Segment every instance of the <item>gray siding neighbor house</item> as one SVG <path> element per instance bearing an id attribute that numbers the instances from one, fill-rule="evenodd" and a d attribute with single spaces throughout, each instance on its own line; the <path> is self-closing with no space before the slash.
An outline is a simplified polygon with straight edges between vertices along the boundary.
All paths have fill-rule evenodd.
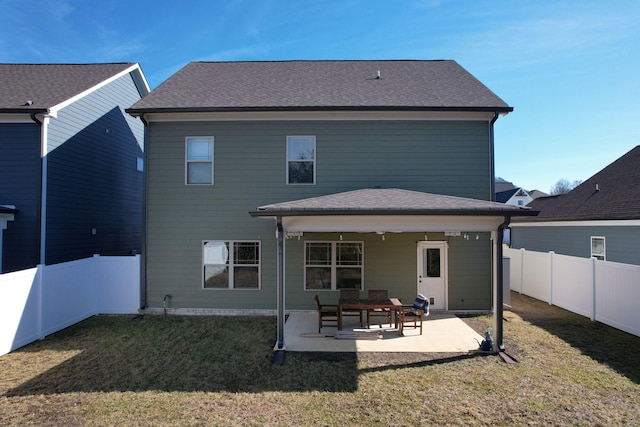
<path id="1" fill-rule="evenodd" d="M 637 146 L 565 195 L 538 198 L 528 205 L 541 213 L 536 218 L 519 218 L 511 223 L 511 244 L 513 248 L 544 252 L 554 251 L 559 254 L 588 258 L 594 257 L 603 260 L 629 264 L 640 265 L 640 146 Z"/>
<path id="2" fill-rule="evenodd" d="M 168 302 L 172 309 L 221 312 L 278 312 L 278 346 L 282 346 L 284 312 L 292 310 L 312 310 L 316 293 L 325 303 L 336 303 L 340 289 L 385 289 L 393 296 L 412 302 L 418 292 L 428 296 L 434 309 L 464 311 L 502 309 L 492 298 L 500 277 L 497 259 L 501 259 L 501 232 L 512 216 L 535 214 L 528 209 L 494 202 L 493 126 L 498 117 L 513 109 L 454 61 L 331 61 L 191 62 L 127 111 L 147 123 L 146 157 L 147 173 L 144 306 L 158 309 Z"/>
<path id="3" fill-rule="evenodd" d="M 126 114 L 124 110 L 150 91 L 138 63 L 110 63 L 105 64 L 0 64 L 0 272 L 10 272 L 33 267 L 38 264 L 52 264 L 89 257 L 94 254 L 120 255 L 141 251 L 143 198 L 143 160 L 144 126 L 141 121 Z"/>

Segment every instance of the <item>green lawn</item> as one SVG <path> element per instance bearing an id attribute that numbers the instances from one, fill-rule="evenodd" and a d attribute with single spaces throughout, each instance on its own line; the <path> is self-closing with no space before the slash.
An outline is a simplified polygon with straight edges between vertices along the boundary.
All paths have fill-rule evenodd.
<path id="1" fill-rule="evenodd" d="M 505 338 L 508 353 L 520 362 L 508 365 L 499 356 L 482 354 L 370 354 L 286 353 L 284 365 L 271 363 L 276 326 L 274 317 L 250 317 L 106 316 L 95 317 L 0 358 L 0 425 L 263 425 L 374 426 L 401 425 L 558 425 L 585 426 L 640 425 L 640 339 L 532 299 L 512 293 L 513 311 L 506 313 Z M 482 334 L 491 322 L 491 316 L 477 316 L 463 319 Z"/>

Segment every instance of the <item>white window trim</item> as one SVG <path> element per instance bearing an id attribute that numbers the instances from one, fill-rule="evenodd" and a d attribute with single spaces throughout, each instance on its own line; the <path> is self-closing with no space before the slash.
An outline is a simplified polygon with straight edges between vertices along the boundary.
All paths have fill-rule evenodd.
<path id="1" fill-rule="evenodd" d="M 365 265 L 364 254 L 365 249 L 364 241 L 336 241 L 324 240 L 320 241 L 312 240 L 306 240 L 304 243 L 303 258 L 303 267 L 304 271 L 303 278 L 303 285 L 304 291 L 318 292 L 327 291 L 337 291 L 337 251 L 336 249 L 338 244 L 353 243 L 360 244 L 362 249 L 362 255 L 360 267 L 361 271 L 361 284 L 359 289 L 360 291 L 364 290 L 365 277 L 364 275 L 365 271 L 364 266 Z M 307 267 L 331 267 L 331 289 L 307 289 L 306 286 L 307 281 L 306 279 Z M 307 264 L 306 255 L 306 251 L 307 243 L 331 243 L 331 265 L 323 265 Z M 353 268 L 356 266 L 343 266 Z"/>
<path id="2" fill-rule="evenodd" d="M 214 170 L 215 148 L 215 141 L 213 136 L 195 136 L 186 136 L 184 146 L 184 157 L 185 161 L 184 174 L 185 172 L 184 179 L 185 185 L 190 186 L 212 186 L 214 183 Z M 202 160 L 188 160 L 188 140 L 192 138 L 207 139 L 211 139 L 211 160 L 204 161 Z M 188 183 L 188 163 L 211 163 L 211 183 Z"/>
<path id="3" fill-rule="evenodd" d="M 317 144 L 315 135 L 288 135 L 286 138 L 286 152 L 285 154 L 286 158 L 285 167 L 286 181 L 287 185 L 296 186 L 307 186 L 316 185 L 317 157 Z M 313 138 L 313 147 L 314 157 L 312 161 L 306 161 L 309 162 L 313 162 L 313 183 L 289 183 L 289 164 L 291 160 L 288 158 L 289 152 L 289 143 L 291 138 Z"/>
<path id="4" fill-rule="evenodd" d="M 605 236 L 591 236 L 590 239 L 590 248 L 591 258 L 595 258 L 600 259 L 599 257 L 601 256 L 603 261 L 606 261 L 606 240 Z M 603 244 L 603 253 L 601 254 L 594 254 L 593 250 L 594 246 L 593 244 L 595 239 L 601 239 Z"/>
<path id="5" fill-rule="evenodd" d="M 256 291 L 261 290 L 262 268 L 262 242 L 259 240 L 224 240 L 208 239 L 201 242 L 201 263 L 200 274 L 202 282 L 201 285 L 203 290 L 210 291 L 226 291 L 230 290 L 237 291 Z M 209 242 L 217 242 L 229 244 L 229 260 L 227 265 L 229 269 L 229 280 L 227 288 L 211 288 L 205 287 L 204 271 L 206 266 L 204 256 L 204 245 Z M 234 266 L 243 266 L 247 267 L 256 266 L 258 267 L 258 286 L 255 288 L 237 288 L 233 286 L 234 282 Z M 258 264 L 235 264 L 234 259 L 235 254 L 234 247 L 234 243 L 258 243 Z"/>

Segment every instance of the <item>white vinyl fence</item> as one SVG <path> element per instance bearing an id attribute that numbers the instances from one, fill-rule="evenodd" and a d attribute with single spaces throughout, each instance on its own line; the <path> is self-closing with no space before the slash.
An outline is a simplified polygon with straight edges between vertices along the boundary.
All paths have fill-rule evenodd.
<path id="1" fill-rule="evenodd" d="M 91 258 L 47 266 L 40 265 L 31 269 L 0 275 L 0 299 L 3 308 L 0 312 L 0 355 L 4 354 L 65 328 L 96 314 L 132 314 L 138 311 L 140 299 L 140 256 L 116 257 L 102 257 L 97 255 Z"/>
<path id="2" fill-rule="evenodd" d="M 544 253 L 506 248 L 503 255 L 510 258 L 510 279 L 511 290 L 530 296 L 635 335 L 640 337 L 640 310 L 637 305 L 640 300 L 640 266 L 556 254 L 552 252 Z"/>

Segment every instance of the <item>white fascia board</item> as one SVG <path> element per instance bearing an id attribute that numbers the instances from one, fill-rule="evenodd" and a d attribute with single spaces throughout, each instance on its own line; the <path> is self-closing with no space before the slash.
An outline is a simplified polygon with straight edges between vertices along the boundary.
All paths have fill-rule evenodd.
<path id="1" fill-rule="evenodd" d="M 538 222 L 530 222 L 526 223 L 522 222 L 513 223 L 509 224 L 511 228 L 518 227 L 584 227 L 603 226 L 601 227 L 610 226 L 640 226 L 640 219 L 638 220 L 603 220 L 581 221 L 560 221 Z"/>
<path id="2" fill-rule="evenodd" d="M 139 64 L 135 63 L 126 69 L 102 81 L 96 85 L 50 108 L 48 114 L 49 117 L 56 118 L 58 111 L 97 90 L 107 85 L 125 75 L 137 70 L 137 71 L 141 76 L 142 74 Z M 142 75 L 142 79 L 148 90 L 149 88 L 146 79 Z"/>
<path id="3" fill-rule="evenodd" d="M 329 111 L 241 111 L 219 112 L 197 112 L 145 113 L 144 117 L 147 122 L 170 122 L 193 121 L 242 121 L 305 120 L 320 120 L 335 121 L 358 120 L 398 120 L 421 121 L 429 120 L 448 121 L 490 121 L 493 117 L 493 113 L 479 112 L 395 111 L 354 111 L 333 110 Z"/>
<path id="4" fill-rule="evenodd" d="M 282 218 L 283 230 L 291 232 L 441 232 L 445 231 L 462 232 L 477 232 L 494 231 L 505 221 L 503 216 L 450 216 L 408 215 L 404 216 L 400 215 L 370 215 L 349 215 L 347 216 L 286 216 Z"/>

